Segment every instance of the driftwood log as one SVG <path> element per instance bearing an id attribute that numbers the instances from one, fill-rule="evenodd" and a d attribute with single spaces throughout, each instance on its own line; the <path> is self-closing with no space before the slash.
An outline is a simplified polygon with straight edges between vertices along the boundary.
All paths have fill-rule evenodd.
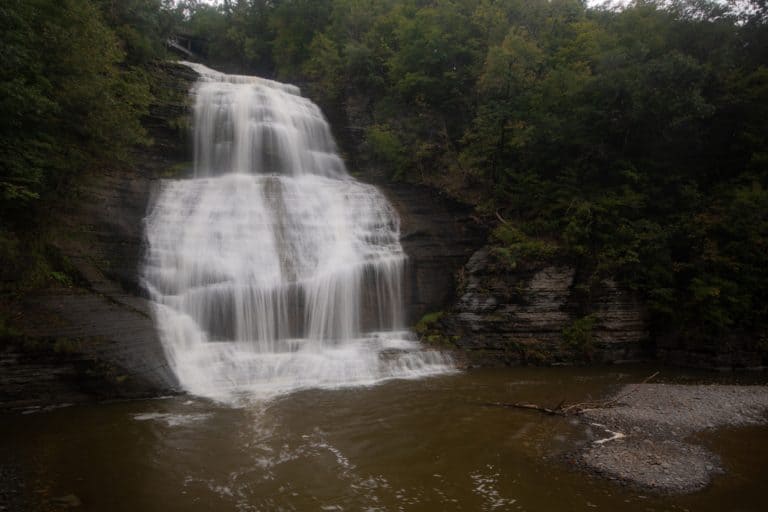
<path id="1" fill-rule="evenodd" d="M 537 404 L 520 402 L 513 403 L 501 402 L 491 402 L 486 405 L 501 407 L 534 410 L 549 415 L 567 416 L 568 415 L 579 415 L 588 410 L 613 407 L 618 404 L 625 398 L 636 392 L 640 386 L 648 382 L 658 376 L 659 372 L 655 372 L 640 383 L 634 386 L 626 392 L 620 395 L 610 399 L 587 402 L 581 402 L 572 404 L 568 404 L 563 400 L 556 406 L 551 408 L 542 406 Z"/>

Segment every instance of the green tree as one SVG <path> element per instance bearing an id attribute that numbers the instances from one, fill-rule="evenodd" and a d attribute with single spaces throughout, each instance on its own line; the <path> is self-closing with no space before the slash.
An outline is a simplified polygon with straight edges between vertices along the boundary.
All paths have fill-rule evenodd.
<path id="1" fill-rule="evenodd" d="M 0 71 L 0 88 L 2 92 L 0 138 L 0 188 L 3 192 L 1 209 L 8 211 L 25 209 L 30 201 L 66 183 L 69 177 L 96 160 L 127 158 L 129 147 L 148 141 L 139 121 L 150 99 L 147 85 L 141 73 L 121 66 L 124 56 L 117 38 L 104 24 L 94 4 L 85 0 L 68 0 L 57 2 L 50 0 L 9 0 L 1 10 L 3 65 Z"/>

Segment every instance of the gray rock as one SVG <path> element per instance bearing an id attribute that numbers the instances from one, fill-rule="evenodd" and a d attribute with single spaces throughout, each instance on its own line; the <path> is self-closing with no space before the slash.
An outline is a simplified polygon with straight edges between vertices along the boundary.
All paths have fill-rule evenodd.
<path id="1" fill-rule="evenodd" d="M 718 457 L 703 447 L 686 441 L 685 437 L 708 428 L 765 424 L 768 410 L 768 386 L 732 386 L 718 385 L 694 386 L 663 384 L 628 385 L 614 395 L 621 398 L 617 406 L 607 408 L 586 410 L 581 417 L 583 421 L 604 424 L 610 431 L 633 432 L 623 442 L 609 441 L 604 444 L 594 444 L 580 452 L 579 459 L 589 469 L 610 478 L 616 478 L 634 485 L 666 493 L 685 493 L 697 491 L 707 486 L 714 475 L 723 471 Z M 743 416 L 732 415 L 731 410 L 735 402 L 746 412 Z"/>
<path id="2" fill-rule="evenodd" d="M 567 265 L 548 265 L 510 270 L 501 266 L 494 260 L 489 247 L 483 247 L 474 253 L 464 268 L 464 288 L 449 313 L 442 321 L 443 332 L 448 336 L 458 336 L 457 346 L 468 353 L 475 364 L 486 365 L 502 365 L 526 363 L 558 365 L 570 364 L 576 361 L 614 362 L 638 361 L 649 357 L 642 344 L 648 337 L 645 310 L 637 300 L 610 280 L 604 282 L 587 304 L 578 290 L 579 279 L 574 267 Z M 580 317 L 586 305 L 596 315 L 590 346 L 578 347 L 568 346 L 563 338 L 563 330 Z"/>

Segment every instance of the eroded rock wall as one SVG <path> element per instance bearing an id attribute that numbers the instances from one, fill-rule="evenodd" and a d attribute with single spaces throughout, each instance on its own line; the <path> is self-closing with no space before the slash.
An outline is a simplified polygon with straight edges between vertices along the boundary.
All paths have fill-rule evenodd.
<path id="1" fill-rule="evenodd" d="M 136 153 L 135 165 L 93 171 L 83 177 L 74 195 L 58 206 L 48 240 L 50 248 L 69 270 L 60 285 L 24 294 L 11 306 L 14 325 L 19 334 L 0 342 L 0 408 L 37 407 L 63 403 L 76 403 L 96 399 L 145 397 L 176 392 L 176 381 L 168 368 L 138 277 L 143 248 L 143 221 L 154 188 L 160 178 L 183 172 L 188 165 L 185 129 L 180 124 L 188 113 L 187 96 L 196 74 L 184 66 L 165 63 L 156 67 L 154 88 L 160 91 L 145 124 L 155 144 Z"/>
<path id="2" fill-rule="evenodd" d="M 637 300 L 610 281 L 603 282 L 586 300 L 579 291 L 576 268 L 567 264 L 548 265 L 528 270 L 508 271 L 495 263 L 488 247 L 484 247 L 473 254 L 463 271 L 463 281 L 458 299 L 436 325 L 437 341 L 455 346 L 466 353 L 470 365 L 490 366 L 522 364 L 561 364 L 577 362 L 620 362 L 641 360 L 650 357 L 646 343 L 648 336 L 644 309 Z"/>
<path id="3" fill-rule="evenodd" d="M 470 256 L 485 243 L 486 230 L 472 215 L 472 208 L 445 197 L 432 188 L 410 184 L 397 184 L 377 183 L 399 213 L 401 220 L 401 242 L 408 257 L 405 276 L 404 303 L 408 325 L 413 325 L 426 314 L 442 310 L 447 307 L 456 299 L 457 277 Z"/>

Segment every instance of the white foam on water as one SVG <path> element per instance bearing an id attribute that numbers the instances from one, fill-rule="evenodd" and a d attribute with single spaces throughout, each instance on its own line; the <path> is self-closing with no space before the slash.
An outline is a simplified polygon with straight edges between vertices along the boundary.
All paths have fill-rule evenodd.
<path id="1" fill-rule="evenodd" d="M 205 420 L 213 415 L 209 413 L 199 413 L 177 414 L 155 412 L 145 413 L 133 415 L 134 420 L 141 421 L 158 421 L 163 423 L 170 427 L 185 426 Z"/>
<path id="2" fill-rule="evenodd" d="M 164 181 L 145 222 L 147 247 L 143 278 L 154 304 L 155 319 L 168 360 L 183 387 L 191 393 L 228 402 L 250 396 L 267 397 L 309 387 L 332 388 L 373 384 L 392 378 L 417 378 L 452 371 L 451 359 L 443 353 L 422 348 L 402 326 L 402 279 L 406 257 L 399 242 L 400 230 L 398 214 L 376 188 L 350 178 L 338 153 L 328 125 L 318 107 L 301 95 L 297 87 L 259 78 L 222 74 L 198 64 L 187 64 L 202 75 L 194 87 L 195 178 Z"/>

